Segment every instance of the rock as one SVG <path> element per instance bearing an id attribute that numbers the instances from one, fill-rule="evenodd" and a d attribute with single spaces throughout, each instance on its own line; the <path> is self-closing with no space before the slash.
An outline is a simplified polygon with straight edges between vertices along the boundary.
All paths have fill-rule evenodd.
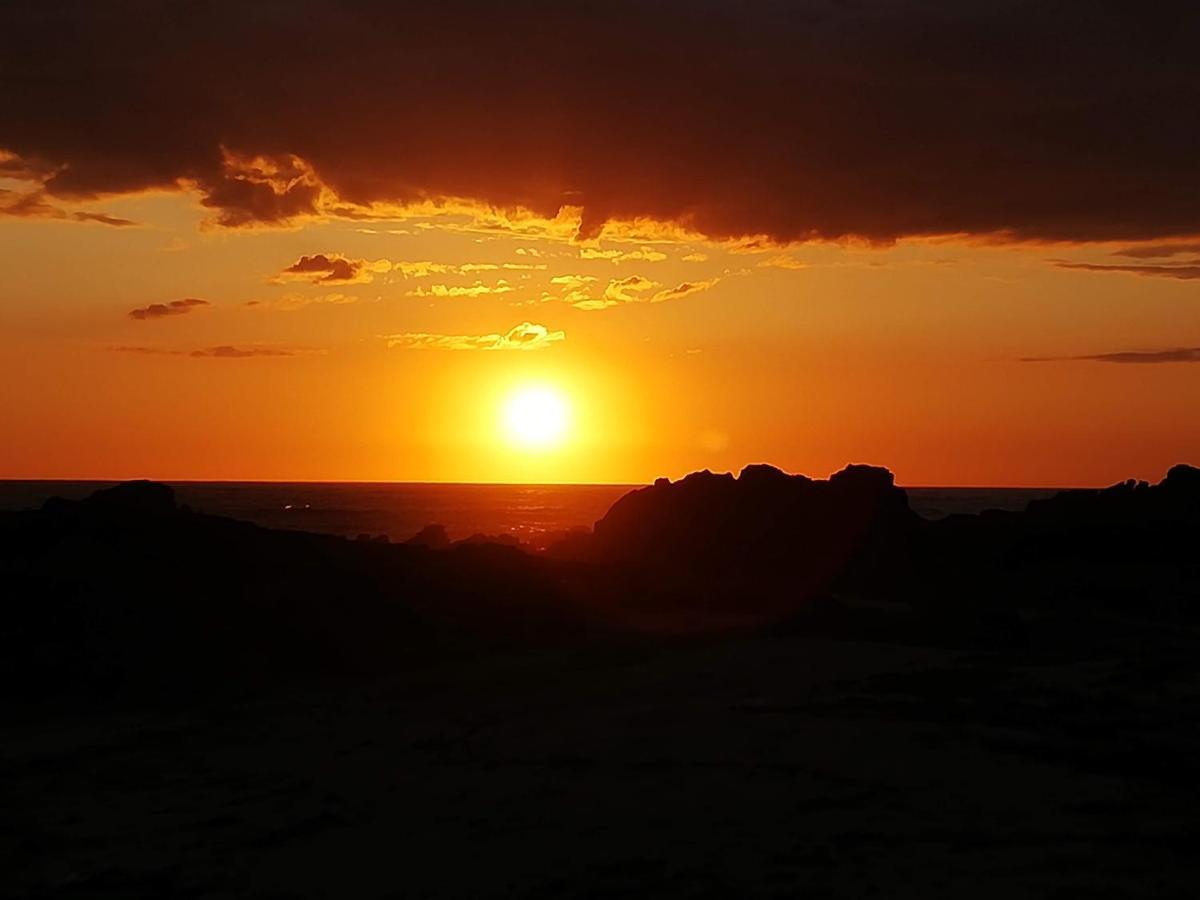
<path id="1" fill-rule="evenodd" d="M 1200 468 L 1184 464 L 1179 464 L 1172 467 L 1168 472 L 1160 486 L 1171 492 L 1189 495 L 1196 500 L 1200 500 Z"/>
<path id="2" fill-rule="evenodd" d="M 415 546 L 423 546 L 433 550 L 441 550 L 450 547 L 450 540 L 444 526 L 436 523 L 427 525 L 419 532 L 404 543 Z"/>
<path id="3" fill-rule="evenodd" d="M 790 474 L 768 465 L 748 465 L 736 479 L 731 473 L 694 472 L 674 484 L 663 479 L 623 496 L 596 525 L 590 553 L 595 561 L 630 565 L 660 581 L 719 593 L 722 582 L 759 595 L 774 593 L 783 603 L 825 592 L 853 567 L 857 577 L 890 564 L 891 557 L 906 555 L 909 532 L 920 524 L 889 470 L 866 466 L 849 466 L 825 482 Z"/>
<path id="4" fill-rule="evenodd" d="M 170 486 L 147 480 L 136 480 L 122 483 L 110 488 L 97 490 L 84 501 L 86 505 L 99 508 L 153 515 L 174 514 L 177 510 L 174 491 Z"/>

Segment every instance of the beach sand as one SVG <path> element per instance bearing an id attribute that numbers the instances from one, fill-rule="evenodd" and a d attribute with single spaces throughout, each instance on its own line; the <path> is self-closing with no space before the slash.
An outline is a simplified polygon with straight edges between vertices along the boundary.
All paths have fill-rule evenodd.
<path id="1" fill-rule="evenodd" d="M 984 654 L 925 647 L 817 639 L 782 631 L 772 635 L 672 640 L 502 655 L 421 670 L 363 686 L 176 714 L 166 711 L 78 715 L 5 722 L 0 757 L 12 895 L 56 897 L 870 897 L 1189 897 L 1200 866 L 1192 853 L 1197 748 L 1195 640 L 1128 635 L 1086 655 Z"/>

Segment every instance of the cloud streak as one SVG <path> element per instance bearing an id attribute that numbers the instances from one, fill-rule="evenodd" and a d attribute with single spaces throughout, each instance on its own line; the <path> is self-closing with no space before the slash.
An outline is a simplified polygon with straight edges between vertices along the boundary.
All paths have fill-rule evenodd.
<path id="1" fill-rule="evenodd" d="M 667 255 L 650 247 L 645 247 L 632 251 L 624 251 L 616 249 L 601 249 L 584 247 L 579 250 L 579 258 L 585 260 L 607 260 L 615 264 L 632 261 L 657 262 L 667 259 Z"/>
<path id="2" fill-rule="evenodd" d="M 452 335 L 418 332 L 389 335 L 385 337 L 389 348 L 466 351 L 475 350 L 497 350 L 528 351 L 543 349 L 566 339 L 562 330 L 553 331 L 542 325 L 524 322 L 503 334 L 467 335 Z"/>
<path id="3" fill-rule="evenodd" d="M 101 212 L 65 210 L 47 201 L 45 191 L 41 189 L 23 192 L 0 189 L 0 215 L 18 218 L 34 218 L 71 221 L 102 224 L 114 227 L 129 227 L 139 225 L 135 221 L 106 214 Z M 22 174 L 30 174 L 21 169 Z M 1 178 L 4 171 L 0 171 Z"/>
<path id="4" fill-rule="evenodd" d="M 1020 361 L 1024 362 L 1089 361 L 1096 362 L 1125 364 L 1200 363 L 1200 347 L 1196 348 L 1180 348 L 1150 351 L 1128 351 L 1065 357 L 1027 357 Z"/>
<path id="5" fill-rule="evenodd" d="M 151 320 L 188 314 L 196 310 L 210 305 L 207 301 L 195 298 L 185 298 L 165 303 L 156 303 L 143 307 L 130 310 L 127 315 L 134 320 Z"/>
<path id="6" fill-rule="evenodd" d="M 457 285 L 435 284 L 428 287 L 421 286 L 406 292 L 406 296 L 417 297 L 452 298 L 465 297 L 472 298 L 487 295 L 505 294 L 513 291 L 513 286 L 503 279 L 499 279 L 494 285 L 485 284 L 481 281 L 477 281 L 470 285 Z"/>
<path id="7" fill-rule="evenodd" d="M 1167 258 L 1190 254 L 1200 254 L 1200 242 L 1165 243 L 1157 243 L 1131 247 L 1114 251 L 1114 255 L 1137 259 L 1152 259 Z"/>
<path id="8" fill-rule="evenodd" d="M 1200 263 L 1179 265 L 1111 264 L 1101 264 L 1057 262 L 1057 268 L 1093 272 L 1126 274 L 1147 277 L 1158 277 L 1182 280 L 1193 280 L 1200 279 Z"/>
<path id="9" fill-rule="evenodd" d="M 221 345 L 213 347 L 203 348 L 190 351 L 189 356 L 195 358 L 242 359 L 257 357 L 287 357 L 294 356 L 295 352 L 290 350 L 258 347 L 239 347 L 228 345 Z"/>
<path id="10" fill-rule="evenodd" d="M 242 347 L 231 345 L 219 345 L 188 350 L 173 349 L 139 345 L 121 345 L 107 348 L 113 352 L 141 355 L 166 356 L 177 356 L 181 357 L 222 359 L 275 358 L 298 356 L 300 351 L 288 349 L 256 346 Z"/>

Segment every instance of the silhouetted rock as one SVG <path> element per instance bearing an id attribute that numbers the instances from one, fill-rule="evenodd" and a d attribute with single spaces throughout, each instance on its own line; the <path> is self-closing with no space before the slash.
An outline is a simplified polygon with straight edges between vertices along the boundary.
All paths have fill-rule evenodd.
<path id="1" fill-rule="evenodd" d="M 409 545 L 426 547 L 433 550 L 442 550 L 450 547 L 450 540 L 444 526 L 440 524 L 429 524 L 404 543 Z"/>
<path id="2" fill-rule="evenodd" d="M 1179 615 L 1194 607 L 1200 594 L 1200 574 L 1195 547 L 1200 546 L 1200 470 L 1179 464 L 1158 484 L 1129 480 L 1104 489 L 1072 489 L 1029 504 L 1025 513 L 995 513 L 984 516 L 953 516 L 930 525 L 922 542 L 919 581 L 911 586 L 914 603 L 924 599 L 944 607 L 980 604 L 1059 610 L 1107 609 L 1146 616 Z"/>
<path id="3" fill-rule="evenodd" d="M 543 551 L 545 555 L 551 558 L 570 560 L 586 560 L 591 552 L 593 535 L 591 529 L 581 527 L 568 530 L 551 532 L 544 535 Z"/>
<path id="4" fill-rule="evenodd" d="M 633 567 L 659 583 L 717 598 L 718 604 L 748 608 L 785 607 L 829 590 L 834 584 L 878 580 L 905 557 L 911 532 L 920 523 L 888 470 L 867 466 L 849 466 L 825 482 L 786 473 L 765 464 L 746 467 L 739 476 L 698 471 L 673 484 L 663 478 L 618 500 L 595 527 L 589 556 L 599 562 Z"/>
<path id="5" fill-rule="evenodd" d="M 1200 613 L 1200 469 L 1176 465 L 1160 483 L 1125 482 L 1102 490 L 1070 490 L 1031 504 L 1025 512 L 993 512 L 926 522 L 915 515 L 887 469 L 852 465 L 823 481 L 789 474 L 768 466 L 749 466 L 738 476 L 700 472 L 629 492 L 588 532 L 569 535 L 538 557 L 511 534 L 473 536 L 452 544 L 441 526 L 431 525 L 401 545 L 271 529 L 177 509 L 170 487 L 149 482 L 122 483 L 80 502 L 52 500 L 40 510 L 0 514 L 0 565 L 6 652 L 0 660 L 0 689 L 30 697 L 37 691 L 106 692 L 143 684 L 168 693 L 233 685 L 246 690 L 296 677 L 391 670 L 404 659 L 465 647 L 563 635 L 598 617 L 625 625 L 642 617 L 734 614 L 757 624 L 794 617 L 798 627 L 881 640 L 938 640 L 1004 648 L 1044 640 L 1027 616 L 1053 613 L 1067 620 L 1100 610 L 1141 618 L 1176 619 Z"/>
<path id="6" fill-rule="evenodd" d="M 83 502 L 91 506 L 155 515 L 173 514 L 176 510 L 174 490 L 167 485 L 147 480 L 136 480 L 122 483 L 110 488 L 97 490 Z"/>
<path id="7" fill-rule="evenodd" d="M 42 696 L 68 696 L 86 703 L 116 697 L 151 695 L 181 703 L 187 697 L 232 691 L 250 693 L 297 680 L 340 678 L 393 670 L 428 655 L 463 652 L 461 648 L 539 640 L 577 627 L 578 616 L 544 561 L 511 548 L 491 544 L 464 548 L 465 553 L 430 554 L 412 546 L 388 544 L 384 535 L 351 542 L 338 536 L 271 530 L 235 520 L 176 510 L 169 486 L 136 481 L 101 491 L 83 501 L 56 500 L 40 510 L 0 513 L 0 563 L 4 654 L 0 655 L 0 693 L 33 701 Z M 426 530 L 425 538 L 445 546 L 444 529 Z"/>
<path id="8" fill-rule="evenodd" d="M 1168 472 L 1161 486 L 1168 491 L 1188 497 L 1194 501 L 1200 501 L 1200 468 L 1184 464 L 1180 464 L 1172 467 Z"/>

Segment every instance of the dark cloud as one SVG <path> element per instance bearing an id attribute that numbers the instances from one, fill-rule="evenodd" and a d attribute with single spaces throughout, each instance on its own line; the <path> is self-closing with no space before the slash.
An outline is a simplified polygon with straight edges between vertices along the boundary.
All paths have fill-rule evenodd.
<path id="1" fill-rule="evenodd" d="M 1132 364 L 1182 363 L 1200 363 L 1200 348 L 1177 348 L 1157 351 L 1126 351 L 1069 357 L 1035 357 L 1023 358 L 1023 362 L 1086 361 Z"/>
<path id="2" fill-rule="evenodd" d="M 6 100 L 0 135 L 5 170 L 43 181 L 47 195 L 62 201 L 155 188 L 195 187 L 223 226 L 285 224 L 312 213 L 364 215 L 371 204 L 459 198 L 551 215 L 565 204 L 582 207 L 582 232 L 592 234 L 613 218 L 677 222 L 718 239 L 760 235 L 778 241 L 857 236 L 883 242 L 907 235 L 970 234 L 1041 240 L 1159 240 L 1200 234 L 1200 87 L 1200 5 L 1172 0 L 1150 6 L 1113 0 L 848 3 L 831 0 L 675 0 L 564 4 L 556 0 L 383 2 L 379 0 L 191 3 L 13 0 L 4 7 L 7 44 L 0 65 Z"/>
<path id="3" fill-rule="evenodd" d="M 156 303 L 140 308 L 136 308 L 129 311 L 128 316 L 136 320 L 147 320 L 186 314 L 196 309 L 210 305 L 206 300 L 192 298 L 185 298 L 164 303 Z"/>
<path id="4" fill-rule="evenodd" d="M 668 300 L 679 299 L 708 289 L 716 283 L 718 279 L 711 279 L 706 281 L 692 282 L 684 282 L 673 288 L 666 289 L 658 292 L 651 298 L 652 302 L 663 302 Z"/>
<path id="5" fill-rule="evenodd" d="M 303 256 L 295 263 L 284 270 L 281 276 L 298 276 L 308 278 L 315 283 L 353 282 L 370 279 L 365 260 L 349 259 L 335 255 L 317 254 L 309 256 Z"/>
<path id="6" fill-rule="evenodd" d="M 239 359 L 258 357 L 289 357 L 297 355 L 297 351 L 282 349 L 257 347 L 241 348 L 230 345 L 222 345 L 192 350 L 185 350 L 136 345 L 121 345 L 107 348 L 114 352 L 145 355 L 185 356 L 195 358 Z"/>
<path id="7" fill-rule="evenodd" d="M 81 211 L 77 211 L 71 214 L 75 220 L 85 222 L 93 222 L 118 227 L 123 227 L 136 226 L 138 223 L 132 220 L 112 216 L 102 213 L 98 213 Z"/>
<path id="8" fill-rule="evenodd" d="M 0 214 L 17 217 L 60 218 L 65 216 L 64 212 L 46 201 L 44 191 L 39 190 L 22 192 L 0 189 Z"/>
<path id="9" fill-rule="evenodd" d="M 1149 244 L 1117 250 L 1114 255 L 1138 259 L 1151 259 L 1166 258 L 1189 254 L 1200 254 L 1200 242 L 1189 242 L 1185 243 Z"/>
<path id="10" fill-rule="evenodd" d="M 1200 279 L 1200 263 L 1181 265 L 1136 265 L 1114 264 L 1099 264 L 1056 262 L 1058 268 L 1098 272 L 1107 272 L 1120 273 L 1151 277 L 1161 277 L 1185 280 Z"/>
<path id="11" fill-rule="evenodd" d="M 24 218 L 36 218 L 90 222 L 119 227 L 138 225 L 134 221 L 97 212 L 81 211 L 70 212 L 59 207 L 47 200 L 46 192 L 40 189 L 22 192 L 5 189 L 0 189 L 0 215 Z M 21 173 L 33 178 L 35 170 Z M 0 178 L 4 175 L 3 168 L 0 168 Z M 4 166 L 4 161 L 0 159 L 0 167 Z"/>
<path id="12" fill-rule="evenodd" d="M 143 355 L 176 355 L 182 351 L 175 351 L 154 347 L 135 345 L 120 345 L 107 348 L 113 352 L 125 353 Z"/>
<path id="13" fill-rule="evenodd" d="M 192 357 L 200 357 L 230 359 L 239 359 L 255 357 L 287 357 L 295 355 L 293 351 L 287 350 L 255 347 L 247 348 L 241 348 L 229 345 L 222 345 L 194 350 L 188 354 Z"/>

